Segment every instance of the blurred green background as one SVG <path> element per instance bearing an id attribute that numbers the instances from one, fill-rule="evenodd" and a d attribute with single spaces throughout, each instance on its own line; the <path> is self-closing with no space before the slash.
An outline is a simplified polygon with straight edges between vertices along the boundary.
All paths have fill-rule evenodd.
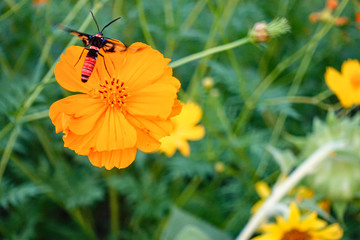
<path id="1" fill-rule="evenodd" d="M 311 131 L 314 117 L 324 119 L 329 109 L 338 109 L 338 99 L 330 94 L 323 77 L 327 65 L 339 69 L 343 61 L 349 59 L 360 59 L 360 31 L 355 27 L 354 18 L 356 1 L 349 1 L 341 15 L 349 18 L 349 23 L 341 28 L 325 22 L 311 23 L 308 19 L 309 14 L 323 10 L 326 1 L 254 0 L 182 0 L 124 1 L 118 0 L 98 1 L 50 0 L 38 5 L 29 0 L 1 0 L 0 5 L 0 175 L 0 239 L 211 239 L 203 236 L 203 231 L 215 239 L 232 239 L 240 232 L 250 217 L 250 208 L 259 199 L 254 186 L 257 181 L 264 180 L 272 185 L 280 174 L 280 168 L 265 149 L 268 144 L 284 149 L 298 150 L 286 139 L 290 136 L 305 136 Z M 165 57 L 177 60 L 197 52 L 246 37 L 249 30 L 258 21 L 270 21 L 277 17 L 287 17 L 292 31 L 267 43 L 249 44 L 174 68 L 174 75 L 181 83 L 180 99 L 185 102 L 190 100 L 199 104 L 203 110 L 202 124 L 206 130 L 206 135 L 201 141 L 191 142 L 191 157 L 184 157 L 177 152 L 171 159 L 159 153 L 147 154 L 138 152 L 135 162 L 126 169 L 108 171 L 92 166 L 86 157 L 80 156 L 63 147 L 62 134 L 57 134 L 46 112 L 54 101 L 71 94 L 60 87 L 53 76 L 53 66 L 72 37 L 55 26 L 61 22 L 70 27 L 91 34 L 97 31 L 88 10 L 93 10 L 100 27 L 119 16 L 123 18 L 105 30 L 104 36 L 121 40 L 128 45 L 136 41 L 144 42 L 163 53 Z M 359 197 L 346 206 L 345 216 L 341 222 L 345 232 L 344 239 L 359 239 Z M 287 96 L 305 96 L 315 100 L 300 104 L 292 102 Z M 203 88 L 202 80 L 206 77 L 211 77 L 215 85 L 210 89 Z M 191 226 L 181 233 L 177 232 L 185 222 Z M 72 44 L 83 46 L 80 40 L 74 40 Z M 289 58 L 294 59 L 288 64 L 279 65 Z"/>

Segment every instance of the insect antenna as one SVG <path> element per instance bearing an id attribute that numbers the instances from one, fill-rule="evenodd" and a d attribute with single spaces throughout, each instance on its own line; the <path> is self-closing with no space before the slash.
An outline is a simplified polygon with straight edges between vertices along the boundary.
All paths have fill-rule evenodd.
<path id="1" fill-rule="evenodd" d="M 90 9 L 90 12 L 93 18 L 98 30 L 98 32 L 100 32 L 98 23 L 97 22 L 92 11 Z M 101 32 L 102 32 L 102 31 L 101 30 Z"/>
<path id="2" fill-rule="evenodd" d="M 122 17 L 119 17 L 113 20 L 107 24 L 105 25 L 101 31 L 102 33 L 104 30 L 104 29 L 114 22 L 120 19 Z"/>

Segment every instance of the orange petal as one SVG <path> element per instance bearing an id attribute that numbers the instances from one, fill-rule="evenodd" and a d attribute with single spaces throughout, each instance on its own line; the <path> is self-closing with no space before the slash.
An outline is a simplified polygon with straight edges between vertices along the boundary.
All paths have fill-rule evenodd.
<path id="1" fill-rule="evenodd" d="M 86 94 L 78 94 L 67 97 L 56 102 L 51 106 L 49 111 L 49 115 L 57 129 L 65 129 L 63 128 L 59 128 L 60 122 L 59 123 L 61 114 L 65 114 L 68 116 L 66 126 L 73 132 L 77 134 L 84 134 L 90 131 L 94 126 L 96 122 L 106 109 L 106 105 L 98 99 L 91 98 Z M 63 121 L 61 124 L 64 125 Z"/>
<path id="2" fill-rule="evenodd" d="M 95 151 L 91 151 L 88 156 L 91 163 L 95 166 L 100 167 L 100 168 L 104 166 L 108 170 L 112 169 L 114 167 L 119 168 L 119 169 L 128 167 L 135 159 L 136 155 L 136 148 L 128 148 L 123 150 L 103 151 L 99 152 Z"/>
<path id="3" fill-rule="evenodd" d="M 150 135 L 150 134 L 146 132 L 141 130 L 137 130 L 137 140 L 136 147 L 143 152 L 150 153 L 148 152 L 153 152 L 159 149 L 161 143 Z"/>
<path id="4" fill-rule="evenodd" d="M 131 114 L 127 114 L 126 116 L 125 114 L 126 119 L 135 127 L 139 129 L 149 133 L 152 137 L 158 140 L 166 136 L 170 135 L 172 128 L 172 124 L 170 120 L 162 120 L 143 117 L 137 116 L 132 116 Z"/>
<path id="5" fill-rule="evenodd" d="M 155 50 L 150 47 L 143 44 L 131 44 L 130 48 L 138 46 L 145 46 L 142 50 L 137 52 L 131 53 L 131 51 L 127 51 L 123 56 L 125 59 L 122 66 L 118 66 L 121 67 L 117 69 L 119 72 L 120 78 L 127 80 L 126 85 L 133 89 L 141 88 L 157 81 L 163 74 L 168 68 L 169 59 L 165 59 L 159 51 Z M 126 71 L 123 70 L 126 69 Z"/>
<path id="6" fill-rule="evenodd" d="M 174 104 L 172 108 L 172 113 L 171 111 L 169 118 L 170 116 L 170 118 L 180 114 L 180 113 L 182 109 L 182 105 L 180 101 L 176 98 L 174 102 Z"/>
<path id="7" fill-rule="evenodd" d="M 170 85 L 160 84 L 154 84 L 132 92 L 131 95 L 127 98 L 126 105 L 126 109 L 129 113 L 133 115 L 144 116 L 152 116 L 159 117 L 163 119 L 167 119 L 172 111 L 173 104 L 174 104 L 173 100 L 176 96 L 177 89 Z"/>
<path id="8" fill-rule="evenodd" d="M 57 64 L 54 71 L 57 82 L 64 88 L 70 91 L 75 92 L 79 92 L 86 93 L 93 87 L 86 83 L 86 84 L 81 81 L 81 71 L 86 55 L 86 51 L 83 52 L 84 48 L 76 46 L 70 46 L 66 51 L 66 53 L 61 55 L 60 60 Z M 76 62 L 79 60 L 78 64 Z"/>
<path id="9" fill-rule="evenodd" d="M 121 149 L 126 148 L 130 148 L 135 146 L 137 138 L 135 128 L 127 121 L 122 113 L 119 108 L 115 107 L 108 107 L 104 117 L 104 122 L 99 130 L 96 145 L 94 149 L 99 152 L 103 151 Z"/>

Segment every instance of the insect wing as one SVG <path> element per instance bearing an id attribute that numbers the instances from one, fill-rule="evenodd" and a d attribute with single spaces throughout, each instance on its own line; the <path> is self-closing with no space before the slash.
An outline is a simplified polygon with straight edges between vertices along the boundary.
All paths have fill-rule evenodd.
<path id="1" fill-rule="evenodd" d="M 62 25 L 57 25 L 61 28 L 73 35 L 79 37 L 80 40 L 83 41 L 84 45 L 87 46 L 88 46 L 90 42 L 89 41 L 89 37 L 90 39 L 91 35 L 74 30 Z"/>
<path id="2" fill-rule="evenodd" d="M 121 52 L 126 50 L 127 48 L 128 47 L 121 42 L 121 41 L 113 39 L 107 39 L 103 47 L 103 50 L 107 52 Z"/>

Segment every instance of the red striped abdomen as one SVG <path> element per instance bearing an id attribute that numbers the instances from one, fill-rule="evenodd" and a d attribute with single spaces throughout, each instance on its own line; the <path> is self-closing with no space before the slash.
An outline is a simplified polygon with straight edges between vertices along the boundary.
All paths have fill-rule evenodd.
<path id="1" fill-rule="evenodd" d="M 85 83 L 86 83 L 91 75 L 93 70 L 95 66 L 98 53 L 98 48 L 96 49 L 91 48 L 94 46 L 91 46 L 89 51 L 85 59 L 81 74 L 81 81 Z"/>

